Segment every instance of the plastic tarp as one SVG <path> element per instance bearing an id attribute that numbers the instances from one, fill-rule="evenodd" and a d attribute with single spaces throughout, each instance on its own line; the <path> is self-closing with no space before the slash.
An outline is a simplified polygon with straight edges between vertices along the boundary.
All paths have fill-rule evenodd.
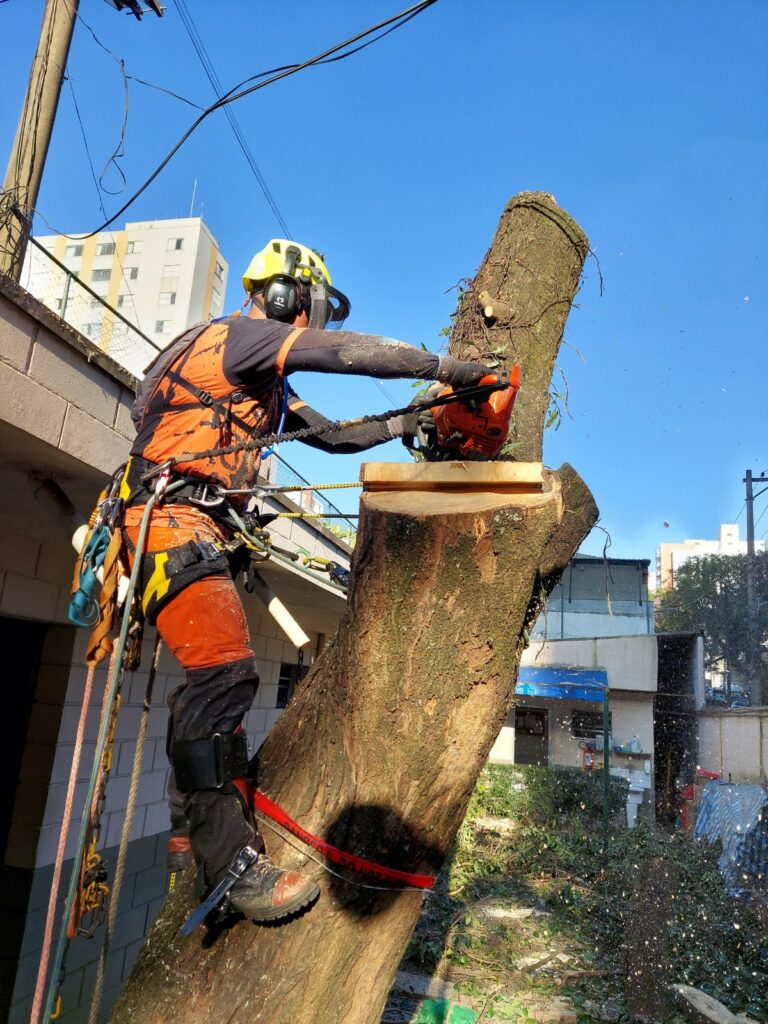
<path id="1" fill-rule="evenodd" d="M 608 687 L 608 677 L 605 669 L 591 669 L 574 666 L 548 666 L 542 667 L 520 666 L 515 694 L 521 696 L 563 698 L 603 703 Z"/>
<path id="2" fill-rule="evenodd" d="M 721 841 L 723 852 L 718 863 L 726 884 L 726 891 L 733 896 L 749 895 L 743 884 L 744 874 L 764 878 L 768 873 L 768 790 L 759 785 L 725 783 L 714 781 L 705 786 L 695 828 L 695 836 L 710 842 Z"/>

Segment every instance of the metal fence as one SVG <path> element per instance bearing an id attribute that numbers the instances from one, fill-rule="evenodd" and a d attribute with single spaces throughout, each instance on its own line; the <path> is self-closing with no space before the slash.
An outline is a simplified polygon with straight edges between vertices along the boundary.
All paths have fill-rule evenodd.
<path id="1" fill-rule="evenodd" d="M 105 299 L 79 278 L 34 238 L 30 237 L 20 283 L 26 290 L 137 378 L 141 378 L 144 369 L 161 348 L 145 335 L 118 310 L 109 305 Z"/>
<path id="2" fill-rule="evenodd" d="M 563 599 L 561 590 L 561 598 L 550 599 L 540 614 L 531 633 L 532 639 L 539 640 L 574 639 L 597 637 L 648 635 L 654 632 L 652 606 L 650 602 L 626 601 L 608 601 L 604 598 L 598 599 L 581 599 L 570 601 Z"/>
<path id="3" fill-rule="evenodd" d="M 268 472 L 270 481 L 281 486 L 289 486 L 295 484 L 297 488 L 296 492 L 289 492 L 288 497 L 312 516 L 317 516 L 324 525 L 348 544 L 354 545 L 357 529 L 353 520 L 344 513 L 323 493 L 313 488 L 310 483 L 276 452 L 269 459 L 276 459 L 276 468 Z"/>

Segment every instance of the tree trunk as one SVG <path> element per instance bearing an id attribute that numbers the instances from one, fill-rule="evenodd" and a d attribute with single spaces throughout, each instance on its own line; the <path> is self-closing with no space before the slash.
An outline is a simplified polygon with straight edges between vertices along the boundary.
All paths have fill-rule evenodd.
<path id="1" fill-rule="evenodd" d="M 309 832 L 346 851 L 401 870 L 431 874 L 439 871 L 463 818 L 471 791 L 511 705 L 520 654 L 538 609 L 598 514 L 587 487 L 568 465 L 555 472 L 496 463 L 472 467 L 470 483 L 435 490 L 365 489 L 348 603 L 338 629 L 260 750 L 259 787 Z M 148 939 L 112 1020 L 148 1024 L 171 1020 L 279 1024 L 372 1024 L 379 1020 L 400 959 L 423 905 L 417 891 L 380 892 L 328 875 L 295 839 L 289 845 L 264 829 L 270 853 L 281 866 L 297 866 L 316 875 L 323 891 L 315 908 L 287 924 L 265 927 L 242 922 L 207 940 L 201 931 L 181 942 L 177 927 L 192 905 L 189 879 L 169 901 Z M 538 458 L 551 369 L 588 243 L 574 222 L 544 194 L 526 194 L 510 201 L 477 279 L 501 305 L 505 303 L 531 324 L 487 326 L 475 300 L 463 298 L 451 341 L 452 355 L 484 355 L 490 345 L 524 365 L 521 398 L 525 452 Z M 521 494 L 509 476 L 529 470 L 541 481 Z M 422 476 L 445 473 L 445 463 L 419 468 Z"/>

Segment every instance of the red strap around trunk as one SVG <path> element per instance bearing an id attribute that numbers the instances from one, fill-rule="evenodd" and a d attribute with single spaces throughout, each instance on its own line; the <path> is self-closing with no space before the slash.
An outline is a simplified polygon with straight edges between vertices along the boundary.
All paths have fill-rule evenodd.
<path id="1" fill-rule="evenodd" d="M 303 842 L 317 850 L 333 863 L 373 877 L 382 881 L 398 883 L 420 889 L 432 889 L 436 880 L 435 876 L 414 874 L 383 866 L 355 855 L 344 852 L 309 833 L 289 817 L 287 813 L 260 791 L 253 790 L 253 807 L 279 824 Z"/>

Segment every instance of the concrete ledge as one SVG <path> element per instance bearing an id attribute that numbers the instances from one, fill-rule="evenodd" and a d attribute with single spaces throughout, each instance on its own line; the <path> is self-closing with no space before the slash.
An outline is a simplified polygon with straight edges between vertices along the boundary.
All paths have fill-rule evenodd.
<path id="1" fill-rule="evenodd" d="M 6 298 L 15 306 L 29 314 L 33 319 L 47 328 L 61 340 L 84 355 L 88 361 L 94 363 L 135 394 L 138 381 L 135 377 L 48 308 L 18 284 L 4 275 L 0 275 L 0 294 Z M 17 325 L 20 318 L 16 318 Z"/>

